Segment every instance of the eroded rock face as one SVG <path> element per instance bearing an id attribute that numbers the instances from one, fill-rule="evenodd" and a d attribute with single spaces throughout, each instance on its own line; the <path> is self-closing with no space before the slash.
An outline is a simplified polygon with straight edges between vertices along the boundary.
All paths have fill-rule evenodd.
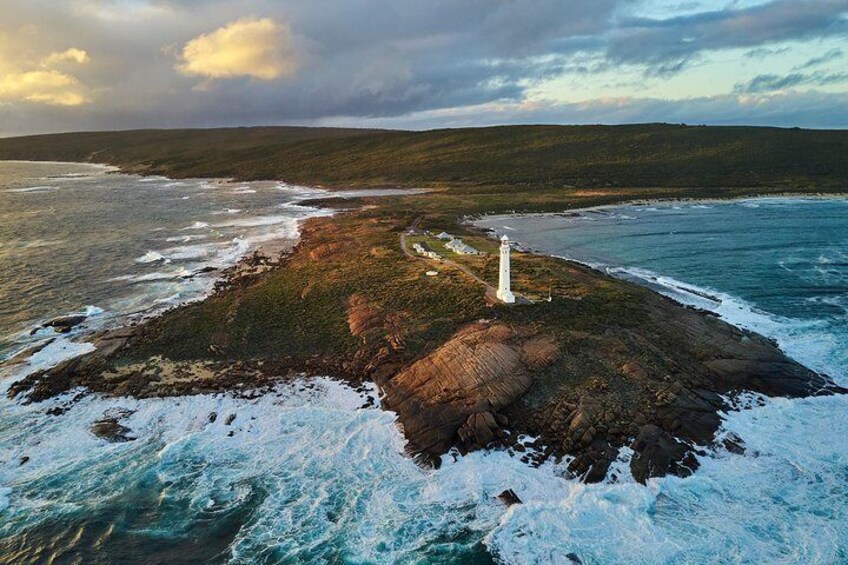
<path id="1" fill-rule="evenodd" d="M 497 412 L 510 404 L 530 387 L 533 381 L 532 372 L 550 364 L 560 353 L 553 341 L 537 335 L 527 328 L 513 328 L 501 323 L 478 322 L 461 329 L 443 346 L 410 366 L 385 384 L 384 406 L 396 411 L 413 450 L 437 456 L 455 445 L 468 449 L 485 446 L 502 434 Z"/>
<path id="2" fill-rule="evenodd" d="M 691 475 L 699 466 L 698 462 L 688 445 L 677 440 L 661 428 L 650 424 L 641 427 L 638 435 L 631 446 L 635 452 L 630 466 L 634 479 L 644 484 L 648 478 L 672 474 L 683 477 Z"/>
<path id="3" fill-rule="evenodd" d="M 347 320 L 350 331 L 353 336 L 359 337 L 371 330 L 377 328 L 382 327 L 384 323 L 384 315 L 382 310 L 371 304 L 363 297 L 359 295 L 353 295 L 348 300 L 348 316 Z"/>

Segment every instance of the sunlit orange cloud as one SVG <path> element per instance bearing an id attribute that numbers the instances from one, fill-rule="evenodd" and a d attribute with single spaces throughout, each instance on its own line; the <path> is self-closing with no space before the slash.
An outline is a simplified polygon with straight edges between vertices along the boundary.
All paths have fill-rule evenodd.
<path id="1" fill-rule="evenodd" d="M 8 58 L 6 70 L 0 76 L 0 102 L 14 102 L 23 101 L 58 106 L 77 106 L 91 102 L 88 88 L 72 74 L 55 68 L 63 64 L 81 65 L 89 62 L 89 56 L 86 51 L 76 48 L 71 48 L 64 51 L 51 53 L 42 59 L 35 68 L 8 68 Z"/>
<path id="2" fill-rule="evenodd" d="M 181 74 L 216 79 L 248 77 L 264 80 L 270 80 L 293 75 L 298 69 L 300 62 L 289 26 L 267 18 L 260 19 L 246 18 L 233 22 L 210 33 L 201 35 L 187 42 L 182 50 L 180 57 L 181 61 L 176 68 Z"/>

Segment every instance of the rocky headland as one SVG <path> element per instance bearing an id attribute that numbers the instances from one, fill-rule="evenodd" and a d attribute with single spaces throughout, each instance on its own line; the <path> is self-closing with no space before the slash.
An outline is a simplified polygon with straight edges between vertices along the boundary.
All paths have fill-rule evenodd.
<path id="1" fill-rule="evenodd" d="M 687 476 L 698 467 L 697 455 L 711 446 L 743 454 L 744 438 L 724 437 L 715 445 L 722 412 L 732 409 L 732 397 L 743 392 L 792 397 L 846 393 L 826 378 L 790 360 L 770 340 L 727 324 L 711 314 L 684 307 L 646 289 L 562 260 L 529 253 L 513 253 L 514 287 L 535 303 L 516 307 L 493 303 L 471 271 L 487 282 L 497 280 L 496 243 L 485 234 L 428 212 L 426 196 L 366 200 L 364 208 L 305 222 L 299 243 L 291 253 L 271 257 L 255 254 L 226 275 L 214 295 L 138 325 L 90 336 L 97 351 L 27 377 L 11 386 L 8 395 L 35 403 L 77 387 L 98 393 L 144 397 L 241 390 L 253 394 L 280 381 L 318 375 L 332 375 L 359 386 L 370 380 L 379 386 L 382 407 L 396 412 L 412 455 L 433 466 L 448 452 L 502 447 L 533 465 L 551 457 L 567 459 L 569 472 L 588 482 L 603 480 L 624 446 L 634 450 L 629 467 L 637 481 L 668 474 Z M 404 253 L 401 235 L 411 224 L 436 231 L 447 227 L 489 254 L 456 258 L 457 263 L 437 263 Z M 94 433 L 126 440 L 132 437 L 115 419 L 97 422 Z M 70 321 L 55 324 L 60 332 Z M 439 276 L 425 275 L 436 268 Z"/>
<path id="2" fill-rule="evenodd" d="M 696 470 L 700 450 L 714 448 L 742 454 L 745 438 L 717 436 L 724 411 L 733 409 L 735 396 L 744 393 L 793 397 L 845 393 L 828 379 L 787 358 L 772 342 L 642 288 L 569 262 L 530 253 L 513 253 L 513 289 L 533 303 L 506 307 L 489 299 L 485 288 L 497 280 L 496 242 L 460 221 L 466 216 L 486 213 L 557 212 L 644 199 L 698 199 L 793 193 L 846 193 L 848 133 L 841 131 L 644 124 L 629 126 L 518 126 L 414 132 L 283 127 L 78 133 L 0 140 L 0 158 L 98 162 L 140 174 L 270 180 L 343 188 L 428 188 L 428 193 L 358 200 L 345 213 L 304 223 L 300 243 L 289 255 L 254 256 L 226 274 L 214 295 L 138 325 L 91 336 L 97 351 L 13 383 L 8 394 L 32 403 L 78 387 L 98 393 L 144 397 L 230 391 L 258 394 L 282 380 L 329 374 L 355 385 L 374 381 L 382 392 L 381 407 L 396 411 L 412 454 L 435 466 L 444 454 L 500 446 L 533 465 L 549 457 L 565 459 L 572 474 L 588 481 L 601 481 L 624 448 L 632 448 L 631 471 L 638 481 L 670 473 L 685 476 Z M 453 257 L 451 263 L 436 263 L 408 253 L 402 234 L 412 226 L 435 233 L 448 230 L 488 255 Z M 104 418 L 93 432 L 119 440 L 132 437 L 115 418 Z M 60 319 L 50 324 L 57 332 L 70 331 L 78 320 Z"/>

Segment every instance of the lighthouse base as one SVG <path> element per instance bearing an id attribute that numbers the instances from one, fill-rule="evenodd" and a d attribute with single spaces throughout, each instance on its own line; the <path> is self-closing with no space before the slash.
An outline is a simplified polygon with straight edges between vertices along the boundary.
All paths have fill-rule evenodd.
<path id="1" fill-rule="evenodd" d="M 498 299 L 505 303 L 510 304 L 515 303 L 515 297 L 511 291 L 507 290 L 498 290 L 496 295 Z"/>

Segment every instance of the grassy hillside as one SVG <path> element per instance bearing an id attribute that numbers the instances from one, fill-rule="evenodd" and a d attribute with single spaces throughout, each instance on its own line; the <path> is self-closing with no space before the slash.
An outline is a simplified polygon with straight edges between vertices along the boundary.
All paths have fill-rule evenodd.
<path id="1" fill-rule="evenodd" d="M 542 190 L 576 187 L 681 187 L 766 188 L 772 190 L 844 190 L 848 185 L 848 131 L 820 131 L 741 127 L 695 127 L 675 125 L 650 124 L 627 126 L 516 126 L 412 132 L 393 131 L 278 127 L 201 130 L 152 130 L 48 135 L 0 140 L 0 159 L 25 159 L 89 161 L 119 165 L 129 170 L 175 176 L 231 176 L 246 179 L 277 179 L 303 183 L 364 186 L 417 185 L 462 187 L 472 193 L 477 186 L 491 193 L 494 187 L 510 192 L 522 186 Z"/>

